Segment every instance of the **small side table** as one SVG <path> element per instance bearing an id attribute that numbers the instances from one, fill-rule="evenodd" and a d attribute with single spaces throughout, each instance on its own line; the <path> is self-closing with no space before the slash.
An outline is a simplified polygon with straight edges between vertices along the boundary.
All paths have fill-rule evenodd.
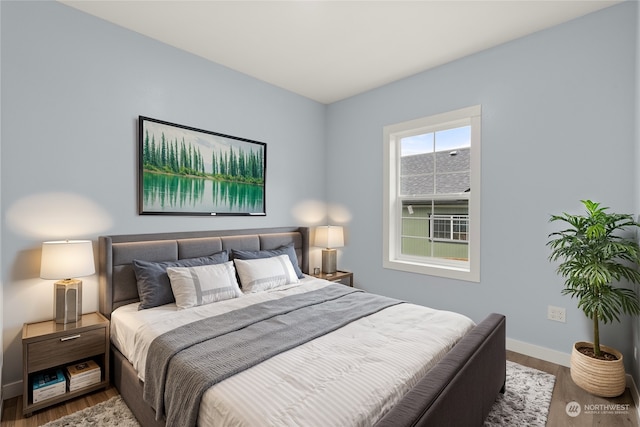
<path id="1" fill-rule="evenodd" d="M 314 277 L 335 282 L 340 282 L 347 279 L 349 280 L 349 286 L 353 288 L 353 273 L 346 271 L 337 271 L 331 274 L 321 273 L 317 275 L 314 275 Z"/>
<path id="2" fill-rule="evenodd" d="M 95 312 L 82 315 L 81 319 L 77 323 L 63 324 L 56 324 L 54 320 L 35 323 L 25 323 L 23 327 L 22 339 L 23 353 L 23 414 L 28 417 L 35 411 L 76 397 L 89 392 L 109 386 L 109 321 L 99 313 Z M 95 360 L 101 368 L 101 381 L 74 391 L 67 391 L 63 394 L 35 403 L 33 401 L 31 383 L 35 375 L 39 372 L 59 368 L 63 369 L 67 365 L 90 358 Z"/>

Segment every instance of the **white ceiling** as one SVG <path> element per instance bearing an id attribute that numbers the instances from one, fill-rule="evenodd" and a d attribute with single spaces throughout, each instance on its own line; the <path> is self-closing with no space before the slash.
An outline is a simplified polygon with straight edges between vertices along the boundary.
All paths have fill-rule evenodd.
<path id="1" fill-rule="evenodd" d="M 512 0 L 490 1 L 485 0 L 359 1 L 285 1 L 145 0 L 127 1 L 105 0 L 58 0 L 62 3 L 277 86 L 326 104 L 331 103 L 474 53 L 613 5 L 621 1 L 573 0 Z"/>

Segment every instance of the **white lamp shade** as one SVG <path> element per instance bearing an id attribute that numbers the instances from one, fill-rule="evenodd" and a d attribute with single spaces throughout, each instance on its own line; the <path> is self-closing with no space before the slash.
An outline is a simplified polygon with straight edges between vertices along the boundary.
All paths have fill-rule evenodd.
<path id="1" fill-rule="evenodd" d="M 44 279 L 68 279 L 91 275 L 95 273 L 95 266 L 92 242 L 87 240 L 78 241 L 54 241 L 44 242 L 42 246 L 42 253 L 40 277 Z"/>
<path id="2" fill-rule="evenodd" d="M 335 248 L 344 246 L 344 235 L 342 226 L 321 226 L 316 228 L 315 233 L 315 246 L 327 248 Z"/>

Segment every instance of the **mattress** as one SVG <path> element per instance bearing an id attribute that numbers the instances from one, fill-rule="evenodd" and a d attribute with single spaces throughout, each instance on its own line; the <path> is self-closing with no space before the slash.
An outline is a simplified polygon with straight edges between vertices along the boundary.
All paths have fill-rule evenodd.
<path id="1" fill-rule="evenodd" d="M 379 419 L 475 325 L 470 319 L 460 314 L 404 303 L 382 310 L 305 344 L 280 354 L 213 386 L 204 395 L 199 409 L 198 426 L 370 426 Z M 344 286 L 308 276 L 297 284 L 179 311 L 174 304 L 139 311 L 136 304 L 126 305 L 114 311 L 111 318 L 111 341 L 132 364 L 143 382 L 148 348 L 154 338 L 172 329 L 201 319 L 269 300 L 313 290 L 326 286 Z"/>

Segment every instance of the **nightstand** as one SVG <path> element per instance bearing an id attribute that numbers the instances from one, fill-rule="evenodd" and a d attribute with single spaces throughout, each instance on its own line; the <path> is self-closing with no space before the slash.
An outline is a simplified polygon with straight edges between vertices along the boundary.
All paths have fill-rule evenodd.
<path id="1" fill-rule="evenodd" d="M 331 274 L 320 273 L 319 275 L 315 275 L 314 277 L 331 281 L 336 282 L 340 281 L 347 279 L 349 280 L 349 286 L 353 288 L 353 273 L 345 271 L 336 271 L 335 273 Z"/>
<path id="2" fill-rule="evenodd" d="M 23 414 L 29 416 L 35 411 L 76 397 L 109 386 L 109 321 L 99 313 L 95 312 L 82 315 L 79 322 L 65 324 L 56 324 L 54 320 L 28 324 L 24 323 L 22 336 L 23 354 Z M 93 360 L 101 367 L 101 381 L 71 392 L 67 391 L 63 394 L 33 403 L 32 381 L 37 374 L 59 368 L 64 371 L 65 366 L 89 359 Z"/>

